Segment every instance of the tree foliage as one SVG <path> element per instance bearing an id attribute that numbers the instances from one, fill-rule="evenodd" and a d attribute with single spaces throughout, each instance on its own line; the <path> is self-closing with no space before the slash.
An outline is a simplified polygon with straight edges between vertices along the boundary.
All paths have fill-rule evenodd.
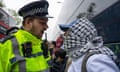
<path id="1" fill-rule="evenodd" d="M 17 23 L 15 24 L 19 25 L 21 23 L 21 19 L 15 10 L 9 9 L 9 10 L 11 13 L 13 17 L 16 21 Z"/>
<path id="2" fill-rule="evenodd" d="M 76 17 L 78 18 L 85 17 L 89 19 L 93 18 L 95 11 L 94 10 L 96 6 L 96 4 L 94 3 L 90 3 L 90 4 L 87 10 L 85 11 L 87 12 L 78 13 L 80 14 Z"/>
<path id="3" fill-rule="evenodd" d="M 4 5 L 3 0 L 0 0 L 0 7 L 5 7 L 5 3 Z"/>

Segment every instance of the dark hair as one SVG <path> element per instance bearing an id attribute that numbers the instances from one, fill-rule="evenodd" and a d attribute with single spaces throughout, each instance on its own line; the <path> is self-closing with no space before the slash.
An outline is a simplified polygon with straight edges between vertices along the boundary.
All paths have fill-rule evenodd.
<path id="1" fill-rule="evenodd" d="M 55 56 L 58 57 L 63 58 L 63 60 L 66 56 L 66 51 L 63 49 L 59 49 L 55 52 Z"/>
<path id="2" fill-rule="evenodd" d="M 52 41 L 51 43 L 56 47 L 56 41 Z"/>

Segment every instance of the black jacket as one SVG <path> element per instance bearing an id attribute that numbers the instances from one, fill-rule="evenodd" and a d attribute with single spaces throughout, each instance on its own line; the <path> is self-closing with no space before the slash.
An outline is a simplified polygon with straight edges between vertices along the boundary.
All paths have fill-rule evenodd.
<path id="1" fill-rule="evenodd" d="M 61 62 L 57 62 L 55 58 L 53 61 L 52 66 L 50 70 L 50 72 L 64 72 L 65 71 L 66 63 L 67 63 L 68 57 L 67 57 Z"/>

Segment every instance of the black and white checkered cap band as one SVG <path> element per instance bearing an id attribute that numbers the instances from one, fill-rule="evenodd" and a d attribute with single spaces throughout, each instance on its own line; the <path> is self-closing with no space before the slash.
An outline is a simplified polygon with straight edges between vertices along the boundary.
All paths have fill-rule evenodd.
<path id="1" fill-rule="evenodd" d="M 39 13 L 41 14 L 46 13 L 48 12 L 48 8 L 37 8 L 30 10 L 30 11 L 23 14 L 24 17 L 29 15 L 33 15 Z"/>

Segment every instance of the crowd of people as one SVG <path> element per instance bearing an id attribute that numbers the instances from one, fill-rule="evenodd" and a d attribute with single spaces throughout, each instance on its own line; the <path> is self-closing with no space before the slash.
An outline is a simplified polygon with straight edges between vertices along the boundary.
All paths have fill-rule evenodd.
<path id="1" fill-rule="evenodd" d="M 46 40 L 42 41 L 42 36 L 44 32 L 48 27 L 47 22 L 48 22 L 48 18 L 52 18 L 52 17 L 48 15 L 48 11 L 49 3 L 45 0 L 38 0 L 40 1 L 35 1 L 28 4 L 24 6 L 19 10 L 18 14 L 23 17 L 22 27 L 19 29 L 9 33 L 7 33 L 8 35 L 0 44 L 0 72 L 120 72 L 120 71 L 116 63 L 117 57 L 109 48 L 103 45 L 103 41 L 102 37 L 98 35 L 97 31 L 93 23 L 90 22 L 87 18 L 83 17 L 79 19 L 77 19 L 69 24 L 61 25 L 59 25 L 60 29 L 65 33 L 61 34 L 56 41 L 53 41 L 49 42 Z"/>

